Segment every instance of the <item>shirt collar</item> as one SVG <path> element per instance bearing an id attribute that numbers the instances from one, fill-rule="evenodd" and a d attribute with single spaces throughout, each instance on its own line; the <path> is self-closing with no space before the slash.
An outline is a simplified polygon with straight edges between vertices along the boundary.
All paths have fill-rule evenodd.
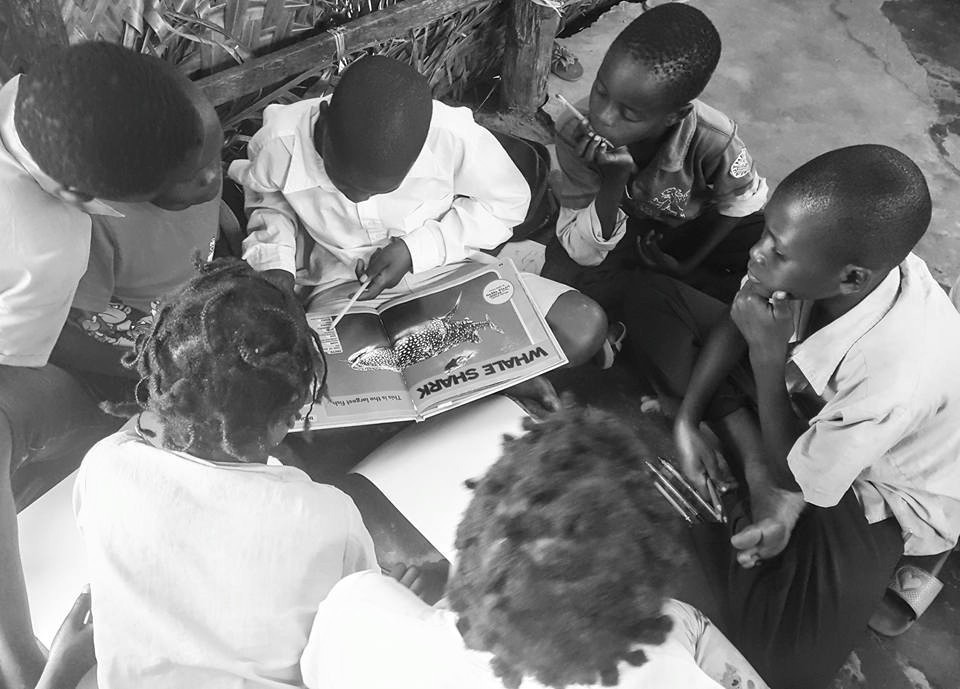
<path id="1" fill-rule="evenodd" d="M 854 345 L 886 315 L 899 297 L 901 282 L 901 270 L 899 266 L 892 269 L 878 286 L 865 298 L 851 310 L 798 343 L 792 351 L 791 360 L 800 370 L 816 394 L 820 397 L 843 359 Z M 811 303 L 805 301 L 802 307 L 809 311 Z"/>
<path id="2" fill-rule="evenodd" d="M 22 143 L 16 130 L 14 118 L 15 103 L 19 85 L 20 75 L 17 75 L 0 88 L 0 142 L 10 155 L 30 177 L 32 177 L 43 190 L 52 196 L 56 196 L 56 191 L 62 187 L 41 169 Z M 74 205 L 88 214 L 121 217 L 125 217 L 105 203 L 97 199 Z"/>
<path id="3" fill-rule="evenodd" d="M 305 111 L 301 120 L 297 125 L 297 136 L 284 138 L 284 144 L 288 151 L 290 159 L 283 185 L 283 193 L 290 194 L 318 187 L 327 192 L 341 194 L 326 172 L 323 160 L 314 143 L 314 130 L 319 112 L 318 106 Z M 427 178 L 436 176 L 438 168 L 437 158 L 431 148 L 429 137 L 405 179 Z M 319 100 L 317 106 L 325 100 L 329 100 L 329 96 Z"/>
<path id="4" fill-rule="evenodd" d="M 670 136 L 661 147 L 658 158 L 658 167 L 664 171 L 673 172 L 680 171 L 683 167 L 687 154 L 698 124 L 697 101 L 693 101 L 691 110 L 684 118 L 674 125 Z"/>

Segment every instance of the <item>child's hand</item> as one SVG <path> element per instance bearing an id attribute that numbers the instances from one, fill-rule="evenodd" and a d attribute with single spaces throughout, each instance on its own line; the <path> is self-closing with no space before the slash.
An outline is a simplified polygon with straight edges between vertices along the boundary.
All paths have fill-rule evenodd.
<path id="1" fill-rule="evenodd" d="M 649 269 L 674 277 L 682 277 L 688 272 L 687 268 L 672 256 L 663 252 L 659 245 L 660 234 L 652 230 L 646 236 L 637 238 L 637 248 L 640 260 Z"/>
<path id="2" fill-rule="evenodd" d="M 49 656 L 37 689 L 60 687 L 75 686 L 96 662 L 94 650 L 93 623 L 89 620 L 91 597 L 87 587 L 78 597 L 57 633 L 51 645 Z"/>
<path id="3" fill-rule="evenodd" d="M 570 124 L 560 132 L 561 138 L 571 146 L 578 157 L 586 163 L 595 165 L 612 174 L 627 177 L 637 170 L 632 156 L 626 146 L 613 147 L 611 143 L 596 133 L 586 121 L 571 120 Z"/>
<path id="4" fill-rule="evenodd" d="M 425 582 L 424 578 L 419 567 L 413 566 L 408 566 L 402 563 L 396 563 L 389 568 L 389 575 L 420 598 L 424 592 Z"/>
<path id="5" fill-rule="evenodd" d="M 369 280 L 366 290 L 362 293 L 361 299 L 371 299 L 376 297 L 385 289 L 394 287 L 403 277 L 412 270 L 412 258 L 405 242 L 398 238 L 393 238 L 386 246 L 376 250 L 370 258 L 369 263 L 365 265 L 362 261 L 358 262 L 357 271 L 358 279 L 365 273 Z"/>
<path id="6" fill-rule="evenodd" d="M 283 269 L 270 269 L 262 272 L 262 276 L 270 282 L 282 290 L 291 293 L 294 291 L 295 279 L 293 274 Z"/>
<path id="7" fill-rule="evenodd" d="M 762 354 L 785 359 L 787 343 L 794 332 L 795 312 L 799 302 L 789 299 L 785 292 L 777 291 L 768 297 L 755 283 L 748 281 L 735 296 L 731 309 L 731 317 L 750 347 L 751 355 Z"/>
<path id="8" fill-rule="evenodd" d="M 709 477 L 718 483 L 723 481 L 722 473 L 719 468 L 715 450 L 707 441 L 700 430 L 699 425 L 682 417 L 678 417 L 674 425 L 674 436 L 679 456 L 680 468 L 687 479 L 707 501 L 711 502 L 711 496 L 705 480 Z"/>

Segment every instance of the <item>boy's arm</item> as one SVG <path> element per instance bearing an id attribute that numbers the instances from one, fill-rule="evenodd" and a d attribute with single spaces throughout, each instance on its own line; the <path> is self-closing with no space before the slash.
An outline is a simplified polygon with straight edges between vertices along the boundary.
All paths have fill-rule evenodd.
<path id="1" fill-rule="evenodd" d="M 512 228 L 525 220 L 531 197 L 528 183 L 492 134 L 474 122 L 469 112 L 454 112 L 450 129 L 437 140 L 437 152 L 443 163 L 452 167 L 454 199 L 450 208 L 437 220 L 430 220 L 402 237 L 410 253 L 413 273 L 417 273 L 442 265 L 463 261 L 476 250 L 493 248 L 510 239 Z"/>
<path id="2" fill-rule="evenodd" d="M 746 343 L 730 316 L 725 316 L 712 330 L 695 364 L 683 399 L 674 424 L 674 432 L 682 467 L 688 479 L 698 486 L 702 486 L 704 482 L 704 471 L 711 475 L 716 474 L 716 462 L 713 450 L 701 434 L 700 427 L 710 402 L 722 383 L 741 359 L 746 351 Z"/>
<path id="3" fill-rule="evenodd" d="M 254 136 L 248 148 L 249 160 L 234 161 L 228 170 L 229 177 L 244 187 L 245 208 L 249 218 L 247 225 L 247 236 L 243 243 L 243 259 L 258 271 L 283 271 L 289 274 L 291 285 L 296 272 L 296 239 L 299 223 L 296 213 L 283 195 L 283 182 L 290 164 L 291 157 L 281 138 L 260 144 Z"/>

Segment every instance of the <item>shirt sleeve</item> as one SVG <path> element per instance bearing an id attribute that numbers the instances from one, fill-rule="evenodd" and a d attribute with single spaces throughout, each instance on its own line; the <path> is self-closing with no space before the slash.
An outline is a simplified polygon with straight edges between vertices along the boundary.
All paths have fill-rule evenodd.
<path id="1" fill-rule="evenodd" d="M 116 258 L 117 248 L 108 229 L 110 221 L 106 216 L 92 216 L 92 228 L 90 252 L 86 271 L 80 281 L 71 307 L 84 311 L 96 313 L 104 311 L 108 306 L 114 293 Z"/>
<path id="2" fill-rule="evenodd" d="M 556 228 L 557 237 L 569 256 L 581 266 L 594 266 L 600 264 L 610 251 L 614 249 L 625 235 L 627 222 L 627 216 L 622 210 L 618 209 L 613 233 L 609 239 L 603 238 L 601 225 L 592 200 L 587 207 L 582 209 L 560 208 Z"/>
<path id="3" fill-rule="evenodd" d="M 247 226 L 248 234 L 243 243 L 243 259 L 258 271 L 281 269 L 296 275 L 296 239 L 299 222 L 296 213 L 283 195 L 283 185 L 291 160 L 288 137 L 282 137 L 263 142 L 259 141 L 255 135 L 248 147 L 248 160 L 233 161 L 228 171 L 229 177 L 244 187 L 245 208 L 249 218 Z"/>
<path id="4" fill-rule="evenodd" d="M 549 185 L 561 208 L 584 209 L 592 203 L 600 189 L 602 180 L 599 170 L 583 161 L 566 141 L 564 135 L 577 126 L 577 120 L 571 116 L 560 119 L 557 126 L 558 132 L 555 138 L 555 146 L 558 168 L 552 171 L 549 178 Z"/>
<path id="5" fill-rule="evenodd" d="M 728 142 L 720 153 L 712 162 L 711 169 L 706 170 L 706 177 L 713 190 L 717 210 L 719 214 L 730 217 L 744 217 L 762 209 L 766 202 L 769 192 L 766 180 L 758 174 L 755 162 L 744 144 L 739 137 L 735 126 Z"/>
<path id="6" fill-rule="evenodd" d="M 864 470 L 880 459 L 908 433 L 914 417 L 908 410 L 910 405 L 893 406 L 872 396 L 852 402 L 840 393 L 811 420 L 808 428 L 793 445 L 787 457 L 788 464 L 807 502 L 820 507 L 834 507 Z"/>
<path id="7" fill-rule="evenodd" d="M 512 228 L 525 220 L 531 197 L 528 184 L 500 144 L 490 132 L 474 122 L 469 112 L 455 113 L 449 132 L 444 132 L 437 152 L 454 171 L 453 188 L 455 198 L 450 209 L 437 220 L 430 220 L 402 237 L 411 254 L 413 272 L 417 273 L 442 265 L 463 261 L 476 250 L 496 247 L 510 238 Z"/>

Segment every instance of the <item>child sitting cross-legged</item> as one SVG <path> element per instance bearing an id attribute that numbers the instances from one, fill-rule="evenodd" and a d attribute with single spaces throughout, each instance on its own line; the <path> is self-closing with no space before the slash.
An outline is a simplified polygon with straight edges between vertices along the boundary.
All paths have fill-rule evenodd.
<path id="1" fill-rule="evenodd" d="M 302 662 L 304 684 L 310 689 L 487 689 L 579 686 L 672 689 L 766 686 L 731 643 L 695 608 L 669 597 L 680 567 L 687 561 L 675 519 L 642 464 L 648 450 L 625 424 L 602 412 L 567 407 L 536 424 L 528 422 L 526 435 L 505 441 L 502 456 L 475 485 L 475 491 L 456 533 L 457 558 L 446 591 L 450 609 L 431 608 L 410 592 L 416 589 L 416 573 L 398 571 L 409 590 L 378 572 L 357 573 L 340 581 L 320 606 Z"/>
<path id="2" fill-rule="evenodd" d="M 551 187 L 561 206 L 554 243 L 549 244 L 543 275 L 571 284 L 610 309 L 619 308 L 628 269 L 639 265 L 686 281 L 728 302 L 737 289 L 749 249 L 763 228 L 760 212 L 767 198 L 767 186 L 729 117 L 697 99 L 715 70 L 721 53 L 721 39 L 709 19 L 700 10 L 683 3 L 665 3 L 643 13 L 618 35 L 604 57 L 591 90 L 585 124 L 570 114 L 558 120 L 557 151 L 559 169 L 552 174 Z"/>
<path id="3" fill-rule="evenodd" d="M 366 275 L 370 282 L 362 298 L 374 299 L 386 290 L 395 295 L 440 276 L 460 261 L 491 261 L 482 250 L 495 248 L 511 238 L 511 228 L 524 220 L 531 196 L 526 181 L 493 135 L 475 122 L 469 109 L 449 107 L 432 99 L 428 82 L 410 66 L 389 58 L 374 55 L 357 61 L 344 72 L 331 97 L 266 107 L 263 126 L 250 141 L 247 161 L 235 161 L 228 173 L 245 188 L 250 234 L 244 244 L 244 259 L 282 285 L 312 287 L 314 295 Z M 572 365 L 583 363 L 601 348 L 606 334 L 606 317 L 596 303 L 568 286 L 525 273 L 524 281 Z"/>
<path id="4" fill-rule="evenodd" d="M 104 689 L 131 687 L 257 687 L 300 686 L 299 662 L 317 606 L 341 576 L 376 566 L 372 541 L 352 500 L 335 488 L 313 482 L 303 471 L 268 461 L 302 406 L 320 395 L 325 368 L 317 342 L 295 297 L 269 282 L 240 260 L 208 263 L 201 274 L 161 304 L 149 334 L 137 342 L 135 363 L 141 377 L 138 397 L 144 411 L 124 429 L 96 444 L 84 458 L 75 489 L 75 511 L 88 556 L 99 686 Z"/>
<path id="5" fill-rule="evenodd" d="M 675 422 L 675 435 L 687 477 L 702 486 L 706 474 L 717 476 L 715 451 L 700 425 L 705 421 L 722 441 L 724 453 L 746 489 L 748 507 L 719 537 L 719 547 L 704 549 L 702 559 L 728 608 L 726 632 L 773 687 L 812 689 L 827 686 L 865 629 L 902 554 L 932 555 L 953 549 L 960 532 L 960 317 L 921 259 L 911 253 L 931 220 L 931 198 L 922 172 L 906 155 L 884 145 L 860 145 L 830 151 L 799 167 L 778 186 L 767 207 L 765 231 L 750 253 L 747 276 L 731 308 L 664 276 L 639 275 L 626 307 L 628 322 L 645 335 L 633 339 L 639 358 L 648 362 L 660 392 L 682 398 Z"/>

